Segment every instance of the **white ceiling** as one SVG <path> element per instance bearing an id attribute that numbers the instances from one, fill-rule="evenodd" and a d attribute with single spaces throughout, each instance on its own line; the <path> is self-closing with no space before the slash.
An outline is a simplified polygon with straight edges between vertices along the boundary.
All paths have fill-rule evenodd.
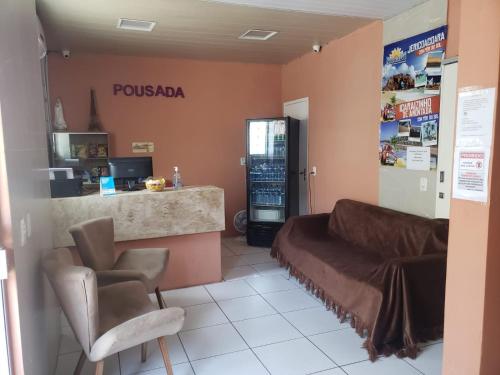
<path id="1" fill-rule="evenodd" d="M 314 43 L 326 44 L 372 22 L 377 18 L 384 17 L 411 7 L 425 0 L 270 0 L 223 0 L 219 1 L 191 0 L 37 0 L 37 11 L 46 34 L 49 50 L 58 51 L 68 48 L 73 55 L 80 53 L 96 53 L 143 56 L 160 56 L 184 58 L 263 63 L 284 64 L 310 51 Z M 116 29 L 118 18 L 127 18 L 157 22 L 151 33 Z M 266 41 L 241 40 L 237 38 L 249 29 L 272 30 L 278 31 L 277 35 Z M 240 5 L 244 4 L 262 5 L 266 7 Z"/>
<path id="2" fill-rule="evenodd" d="M 315 13 L 322 14 L 372 18 L 387 19 L 392 17 L 427 1 L 428 0 L 204 0 L 210 1 L 267 8 L 274 9 L 288 10 Z"/>

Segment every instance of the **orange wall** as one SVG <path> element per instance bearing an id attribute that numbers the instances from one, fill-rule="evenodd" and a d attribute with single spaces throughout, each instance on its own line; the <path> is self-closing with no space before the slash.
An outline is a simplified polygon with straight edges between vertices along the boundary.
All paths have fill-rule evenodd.
<path id="1" fill-rule="evenodd" d="M 49 76 L 52 104 L 57 96 L 62 98 L 66 121 L 71 131 L 86 131 L 89 118 L 89 88 L 96 88 L 98 111 L 105 130 L 111 133 L 111 156 L 131 156 L 131 141 L 151 141 L 155 143 L 155 150 L 153 154 L 154 174 L 171 177 L 173 166 L 178 165 L 185 184 L 196 185 L 216 185 L 225 189 L 226 227 L 229 232 L 233 231 L 232 219 L 235 212 L 246 207 L 244 166 L 240 166 L 239 158 L 245 154 L 245 118 L 281 115 L 281 71 L 278 65 L 245 64 L 159 58 L 110 56 L 102 55 L 73 55 L 69 61 L 51 53 L 49 60 Z M 169 99 L 162 97 L 141 97 L 113 96 L 112 86 L 116 83 L 128 84 L 161 84 L 167 86 L 182 86 L 186 99 Z M 134 154 L 141 157 L 146 154 Z"/>
<path id="2" fill-rule="evenodd" d="M 315 212 L 331 211 L 336 201 L 341 198 L 350 198 L 377 204 L 378 200 L 378 141 L 379 133 L 378 129 L 380 98 L 380 85 L 382 54 L 382 21 L 373 23 L 325 46 L 320 54 L 310 53 L 283 66 L 282 87 L 283 102 L 309 96 L 309 166 L 318 166 L 318 175 L 312 179 L 313 207 Z"/>
<path id="3" fill-rule="evenodd" d="M 500 357 L 497 352 L 500 345 L 500 295 L 498 291 L 500 283 L 500 234 L 498 230 L 500 223 L 500 128 L 498 124 L 498 103 L 497 105 L 497 119 L 494 131 L 494 146 L 492 153 L 489 202 L 485 204 L 453 199 L 451 205 L 447 276 L 443 373 L 447 375 L 493 375 L 500 374 Z M 459 89 L 474 86 L 485 87 L 496 87 L 498 100 L 500 53 L 499 49 L 500 43 L 500 2 L 496 0 L 460 0 L 460 38 L 458 44 L 459 59 L 458 82 Z"/>
<path id="4" fill-rule="evenodd" d="M 453 57 L 458 55 L 459 42 L 460 26 L 460 8 L 461 0 L 448 0 L 448 12 L 447 16 L 448 32 L 448 37 L 446 49 L 446 57 Z"/>

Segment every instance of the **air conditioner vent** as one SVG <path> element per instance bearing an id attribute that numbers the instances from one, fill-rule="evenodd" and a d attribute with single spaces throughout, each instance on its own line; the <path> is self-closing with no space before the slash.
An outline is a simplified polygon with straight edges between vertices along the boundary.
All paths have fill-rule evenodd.
<path id="1" fill-rule="evenodd" d="M 119 18 L 117 25 L 117 28 L 121 29 L 138 31 L 151 32 L 157 23 L 152 21 L 136 20 L 123 18 Z"/>
<path id="2" fill-rule="evenodd" d="M 239 39 L 257 40 L 261 40 L 264 41 L 269 39 L 276 35 L 279 32 L 275 31 L 269 31 L 252 29 L 247 31 L 240 36 Z"/>

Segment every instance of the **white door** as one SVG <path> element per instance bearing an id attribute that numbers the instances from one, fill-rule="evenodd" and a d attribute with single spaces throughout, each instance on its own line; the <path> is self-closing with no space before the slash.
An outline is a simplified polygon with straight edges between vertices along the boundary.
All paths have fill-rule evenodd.
<path id="1" fill-rule="evenodd" d="M 308 199 L 309 195 L 308 190 L 308 183 L 309 179 L 307 159 L 308 153 L 308 128 L 309 106 L 309 100 L 308 97 L 283 103 L 283 115 L 291 117 L 300 120 L 299 143 L 299 169 L 300 173 L 299 198 L 299 215 L 305 215 L 309 213 L 309 206 Z"/>
<path id="2" fill-rule="evenodd" d="M 453 154 L 454 143 L 457 91 L 457 81 L 458 63 L 456 59 L 444 61 L 441 84 L 440 112 L 439 135 L 439 142 L 436 190 L 436 207 L 435 218 L 449 218 L 451 190 L 452 186 Z"/>

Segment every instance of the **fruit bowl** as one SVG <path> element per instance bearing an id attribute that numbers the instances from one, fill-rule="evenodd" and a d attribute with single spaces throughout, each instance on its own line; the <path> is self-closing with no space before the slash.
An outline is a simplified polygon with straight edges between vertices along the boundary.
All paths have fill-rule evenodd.
<path id="1" fill-rule="evenodd" d="M 145 182 L 146 189 L 153 192 L 159 192 L 164 191 L 165 187 L 165 179 L 162 177 L 149 177 Z"/>

